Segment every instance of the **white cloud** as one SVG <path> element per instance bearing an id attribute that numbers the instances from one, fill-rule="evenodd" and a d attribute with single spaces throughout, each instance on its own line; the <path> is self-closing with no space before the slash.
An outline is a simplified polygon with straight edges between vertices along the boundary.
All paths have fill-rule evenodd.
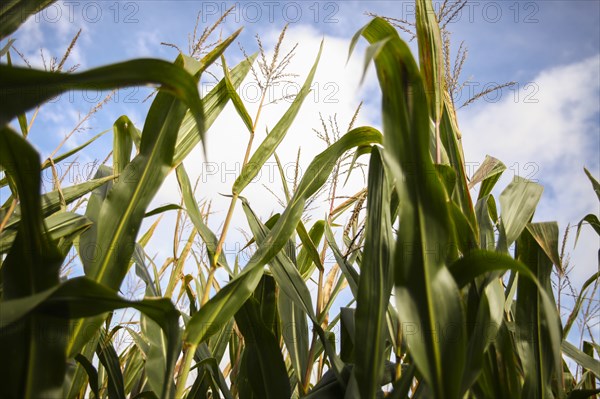
<path id="1" fill-rule="evenodd" d="M 510 168 L 497 186 L 503 188 L 515 174 L 539 181 L 546 188 L 535 217 L 536 221 L 557 220 L 562 232 L 567 224 L 575 224 L 587 213 L 598 213 L 598 203 L 589 181 L 582 171 L 585 165 L 597 177 L 600 163 L 599 142 L 598 105 L 600 101 L 600 55 L 578 62 L 541 71 L 533 80 L 534 86 L 522 86 L 516 98 L 513 92 L 504 92 L 502 100 L 493 104 L 485 104 L 463 111 L 460 116 L 466 158 L 468 162 L 481 162 L 486 154 L 499 158 Z M 575 266 L 573 277 L 579 283 L 597 269 L 598 237 L 590 230 L 583 233 L 577 246 L 572 253 L 572 262 Z M 566 250 L 573 249 L 571 240 Z M 528 94 L 530 102 L 523 102 Z"/>
<path id="2" fill-rule="evenodd" d="M 145 31 L 138 31 L 134 34 L 133 45 L 127 47 L 128 54 L 132 57 L 156 57 L 156 47 L 161 43 L 160 37 L 156 31 L 143 30 Z"/>

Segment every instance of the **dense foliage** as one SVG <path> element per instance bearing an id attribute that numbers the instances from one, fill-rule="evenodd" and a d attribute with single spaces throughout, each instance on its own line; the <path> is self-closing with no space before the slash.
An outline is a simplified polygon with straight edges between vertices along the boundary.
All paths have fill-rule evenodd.
<path id="1" fill-rule="evenodd" d="M 262 165 L 274 155 L 308 94 L 322 51 L 289 109 L 254 150 L 253 140 L 259 114 L 252 118 L 235 90 L 257 62 L 268 81 L 277 73 L 254 54 L 230 70 L 223 55 L 240 31 L 221 41 L 203 56 L 181 54 L 174 63 L 151 59 L 134 60 L 81 72 L 40 71 L 11 65 L 10 42 L 1 54 L 8 62 L 0 65 L 0 165 L 3 173 L 2 188 L 11 194 L 0 209 L 1 292 L 0 305 L 0 398 L 154 397 L 159 398 L 342 398 L 582 398 L 595 396 L 600 370 L 598 343 L 585 341 L 581 349 L 565 340 L 581 309 L 587 288 L 597 285 L 598 272 L 585 283 L 566 322 L 561 322 L 551 281 L 552 272 L 563 270 L 556 222 L 531 222 L 543 188 L 536 183 L 515 177 L 496 200 L 491 192 L 506 166 L 490 156 L 473 176 L 466 176 L 456 111 L 445 81 L 442 41 L 438 20 L 429 0 L 416 0 L 416 33 L 419 51 L 417 62 L 395 28 L 383 18 L 373 18 L 350 42 L 351 51 L 359 40 L 367 40 L 367 64 L 374 62 L 381 90 L 381 132 L 371 127 L 352 127 L 315 158 L 293 188 L 284 183 L 285 211 L 262 222 L 242 194 Z M 108 89 L 150 83 L 160 86 L 140 131 L 123 115 L 113 125 L 112 165 L 104 163 L 90 181 L 41 193 L 40 173 L 85 148 L 88 143 L 44 162 L 28 140 L 27 112 L 67 89 Z M 230 100 L 249 131 L 249 142 L 241 173 L 231 188 L 231 205 L 219 236 L 211 231 L 182 162 L 198 143 Z M 333 195 L 329 215 L 307 227 L 303 215 L 310 198 L 339 177 L 340 161 L 349 157 L 354 168 L 359 157 L 369 157 L 367 187 L 334 208 Z M 144 218 L 170 210 L 194 224 L 187 244 L 160 270 L 151 263 L 144 249 L 159 223 L 139 234 Z M 245 265 L 229 265 L 222 249 L 235 206 L 242 207 L 251 231 L 254 253 Z M 16 31 L 25 13 L 50 2 L 20 0 L 0 9 L 0 39 Z M 147 209 L 168 174 L 175 171 L 181 191 L 182 206 Z M 118 292 L 131 267 L 146 287 L 144 300 L 126 300 Z M 223 66 L 223 80 L 202 98 L 197 91 L 199 76 L 217 61 Z M 60 272 L 73 245 L 86 276 L 67 278 Z M 136 308 L 141 314 L 134 325 L 111 322 L 114 310 Z M 191 244 L 199 236 L 207 252 L 202 259 L 189 257 Z M 343 290 L 354 298 L 346 308 L 331 309 Z M 197 263 L 199 273 L 185 274 L 185 261 Z M 597 214 L 583 218 L 600 234 Z M 318 282 L 316 299 L 307 288 L 311 278 Z M 116 344 L 119 333 L 131 336 L 130 344 Z M 323 258 L 331 252 L 337 263 L 326 268 Z M 600 201 L 600 183 L 587 174 Z M 226 282 L 215 277 L 220 269 L 229 276 Z M 582 368 L 573 374 L 566 359 Z M 8 125 L 15 117 L 21 132 Z"/>

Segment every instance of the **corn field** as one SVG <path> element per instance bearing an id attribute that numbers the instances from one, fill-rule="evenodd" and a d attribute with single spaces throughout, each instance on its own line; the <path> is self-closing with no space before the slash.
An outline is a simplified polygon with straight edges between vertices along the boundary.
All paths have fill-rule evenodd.
<path id="1" fill-rule="evenodd" d="M 351 122 L 348 130 L 323 132 L 327 147 L 289 185 L 276 152 L 309 94 L 323 49 L 314 48 L 315 60 L 293 102 L 260 144 L 254 140 L 263 100 L 254 116 L 236 90 L 247 76 L 255 75 L 263 91 L 283 76 L 291 55 L 278 52 L 285 29 L 270 61 L 263 48 L 229 68 L 224 52 L 244 33 L 242 29 L 220 39 L 205 52 L 180 53 L 173 63 L 155 59 L 135 59 L 83 71 L 41 70 L 13 65 L 11 42 L 0 51 L 0 161 L 2 200 L 0 211 L 0 398 L 260 398 L 594 398 L 600 393 L 600 348 L 597 335 L 577 346 L 565 339 L 577 325 L 589 297 L 596 295 L 600 272 L 593 273 L 578 291 L 571 314 L 561 320 L 552 276 L 565 274 L 558 223 L 531 221 L 544 187 L 516 176 L 497 198 L 491 193 L 507 166 L 490 155 L 471 177 L 467 174 L 445 45 L 443 16 L 435 12 L 430 0 L 415 0 L 415 23 L 400 29 L 393 19 L 376 15 L 347 42 L 351 55 L 359 42 L 366 45 L 365 70 L 374 64 L 379 84 L 381 130 Z M 100 137 L 43 160 L 28 136 L 38 110 L 50 99 L 69 90 L 113 89 L 151 84 L 157 89 L 143 125 L 136 127 L 126 114 L 112 125 L 112 151 L 93 176 L 80 183 L 64 187 L 56 175 L 52 190 L 42 191 L 41 176 Z M 228 193 L 229 207 L 218 232 L 209 229 L 210 205 L 200 199 L 182 161 L 199 145 L 207 156 L 219 142 L 203 140 L 228 103 L 232 104 L 248 133 L 247 151 L 240 155 L 242 169 Z M 276 159 L 284 193 L 282 212 L 262 221 L 243 193 L 268 160 Z M 146 244 L 161 227 L 160 217 L 147 229 L 141 229 L 145 219 L 168 211 L 178 214 L 174 238 L 174 254 L 162 265 L 155 264 Z M 53 3 L 48 0 L 15 0 L 0 8 L 0 39 L 11 37 L 28 15 Z M 250 229 L 245 249 L 252 254 L 245 262 L 224 256 L 224 247 L 235 209 L 242 209 Z M 149 205 L 170 173 L 177 177 L 182 202 L 153 209 Z M 366 186 L 342 201 L 336 199 L 336 186 L 366 164 Z M 313 198 L 327 193 L 329 213 L 315 222 L 306 217 Z M 202 97 L 197 84 L 210 67 L 223 72 L 219 83 Z M 143 299 L 128 298 L 120 291 L 127 277 L 133 279 L 145 289 Z M 576 230 L 593 228 L 600 236 L 599 215 L 582 215 Z M 600 182 L 585 169 L 590 182 L 589 195 L 600 197 Z M 418 45 L 418 54 L 413 54 L 402 36 L 410 29 Z M 84 275 L 72 278 L 65 270 L 78 266 Z M 203 251 L 191 250 L 198 240 Z"/>

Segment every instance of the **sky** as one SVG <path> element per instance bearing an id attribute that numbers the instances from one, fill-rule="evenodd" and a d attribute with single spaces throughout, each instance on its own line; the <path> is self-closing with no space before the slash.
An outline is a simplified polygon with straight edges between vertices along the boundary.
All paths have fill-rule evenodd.
<path id="1" fill-rule="evenodd" d="M 494 193 L 496 197 L 515 175 L 539 182 L 545 189 L 533 221 L 558 221 L 562 233 L 567 225 L 575 226 L 587 213 L 599 213 L 598 202 L 582 169 L 586 166 L 597 179 L 600 175 L 600 1 L 565 1 L 472 1 L 447 25 L 452 34 L 452 58 L 463 41 L 469 52 L 461 75 L 466 84 L 457 104 L 494 85 L 514 81 L 515 85 L 489 95 L 458 111 L 468 172 L 472 174 L 488 154 L 502 160 L 508 168 Z M 228 7 L 237 6 L 216 32 L 224 37 L 243 26 L 245 30 L 225 54 L 230 67 L 244 59 L 239 44 L 249 53 L 257 51 L 257 33 L 269 55 L 285 23 L 289 24 L 282 50 L 299 43 L 288 71 L 299 75 L 272 93 L 272 99 L 298 91 L 314 61 L 321 41 L 325 44 L 310 96 L 277 152 L 291 180 L 296 154 L 301 147 L 301 171 L 325 146 L 312 129 L 322 130 L 319 114 L 326 120 L 335 115 L 341 130 L 347 126 L 360 102 L 364 102 L 355 125 L 380 126 L 379 88 L 371 66 L 362 85 L 364 42 L 347 62 L 349 42 L 355 32 L 369 21 L 368 12 L 406 20 L 414 20 L 414 4 L 408 1 L 251 1 L 235 2 L 213 1 L 60 1 L 29 19 L 14 36 L 16 47 L 33 67 L 42 67 L 52 56 L 60 58 L 79 29 L 83 30 L 66 66 L 78 65 L 79 71 L 140 56 L 174 60 L 178 50 L 160 43 L 172 43 L 185 51 L 198 17 L 201 29 L 213 23 Z M 220 194 L 230 194 L 230 188 L 237 175 L 248 137 L 245 127 L 229 105 L 207 133 L 207 160 L 199 147 L 184 161 L 192 182 L 199 177 L 198 200 L 212 201 L 210 227 L 219 231 L 230 200 Z M 106 93 L 80 92 L 65 94 L 42 109 L 29 136 L 43 156 L 49 155 L 60 141 Z M 141 130 L 150 101 L 142 102 L 152 90 L 145 88 L 122 89 L 67 142 L 65 149 L 82 143 L 94 135 L 110 128 L 119 115 L 126 114 Z M 256 182 L 242 193 L 262 218 L 282 210 L 273 196 L 283 193 L 273 160 L 268 162 Z M 573 268 L 572 277 L 577 287 L 597 269 L 598 236 L 586 225 L 575 248 L 572 232 L 567 246 Z M 113 140 L 109 132 L 80 156 L 68 183 L 76 183 L 105 158 Z M 164 216 L 161 232 L 152 241 L 147 252 L 161 264 L 171 251 L 170 235 L 175 222 L 173 212 Z M 240 204 L 234 215 L 234 222 L 224 249 L 231 259 L 246 242 L 242 230 L 248 230 Z M 284 100 L 265 107 L 258 124 L 256 143 L 272 128 L 290 104 Z M 158 193 L 151 207 L 179 201 L 177 182 L 172 175 Z M 239 90 L 252 116 L 257 110 L 256 86 L 249 75 Z M 342 193 L 353 194 L 362 184 L 362 175 L 356 172 Z M 313 220 L 324 217 L 325 203 L 317 200 Z M 205 76 L 201 89 L 210 88 L 211 77 Z M 13 54 L 16 64 L 25 62 Z M 145 221 L 143 231 L 153 219 Z"/>

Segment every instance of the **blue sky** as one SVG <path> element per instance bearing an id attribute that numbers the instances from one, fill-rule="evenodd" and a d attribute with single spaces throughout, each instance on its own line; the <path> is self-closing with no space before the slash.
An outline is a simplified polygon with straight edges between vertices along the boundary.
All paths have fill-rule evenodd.
<path id="1" fill-rule="evenodd" d="M 508 184 L 511 173 L 537 180 L 546 188 L 536 216 L 536 221 L 557 220 L 563 230 L 567 223 L 575 224 L 587 213 L 598 213 L 598 203 L 582 169 L 585 165 L 597 178 L 600 173 L 600 1 L 489 1 L 471 1 L 448 27 L 452 34 L 453 55 L 463 39 L 470 52 L 461 75 L 474 95 L 487 85 L 514 81 L 518 84 L 458 111 L 463 135 L 466 160 L 473 169 L 489 154 L 502 160 L 510 169 L 498 185 L 502 188 Z M 188 39 L 200 10 L 201 28 L 213 22 L 230 6 L 237 5 L 237 11 L 226 19 L 221 29 L 224 36 L 244 25 L 240 41 L 250 54 L 258 49 L 253 35 L 260 34 L 266 49 L 271 49 L 284 25 L 290 24 L 284 48 L 299 43 L 290 71 L 300 75 L 294 80 L 301 85 L 314 60 L 321 39 L 325 39 L 325 48 L 316 78 L 314 95 L 306 101 L 297 121 L 278 152 L 284 163 L 294 161 L 298 147 L 302 147 L 302 165 L 306 166 L 313 156 L 325 147 L 310 129 L 319 127 L 319 111 L 326 117 L 337 113 L 340 126 L 346 126 L 360 100 L 365 101 L 358 123 L 379 126 L 378 89 L 374 74 L 370 71 L 363 85 L 359 85 L 363 60 L 361 46 L 346 65 L 348 44 L 354 32 L 368 21 L 367 11 L 397 18 L 414 19 L 414 3 L 401 1 L 309 1 L 287 2 L 157 1 L 60 1 L 28 21 L 16 34 L 16 46 L 34 66 L 41 67 L 40 47 L 46 56 L 61 56 L 75 33 L 82 28 L 82 35 L 67 65 L 80 64 L 80 70 L 137 57 L 154 57 L 173 60 L 177 50 L 160 44 L 167 41 L 187 51 Z M 199 188 L 199 198 L 212 200 L 215 213 L 211 227 L 218 231 L 229 201 L 217 193 L 227 193 L 235 178 L 236 164 L 242 159 L 246 141 L 244 126 L 229 106 L 208 134 L 209 165 L 198 151 L 193 152 L 185 163 L 191 177 L 205 176 Z M 43 108 L 31 132 L 31 140 L 46 156 L 101 97 L 98 93 L 72 93 Z M 125 89 L 83 125 L 85 129 L 75 134 L 68 144 L 72 146 L 111 126 L 118 115 L 127 114 L 140 129 L 149 103 L 141 103 L 150 90 Z M 571 239 L 568 248 L 572 253 L 574 280 L 581 282 L 597 269 L 598 238 L 585 227 L 580 242 L 575 250 Z M 278 211 L 265 187 L 281 194 L 279 182 L 268 171 L 244 193 L 262 217 Z M 80 158 L 81 165 L 105 158 L 112 139 L 109 133 Z M 285 101 L 266 108 L 257 131 L 272 127 L 288 106 Z M 227 243 L 232 255 L 244 240 L 237 228 L 246 229 L 240 206 Z M 177 186 L 174 179 L 169 179 L 155 200 L 155 205 L 177 201 Z M 152 247 L 158 259 L 164 259 L 169 251 L 167 241 L 158 236 Z M 234 44 L 226 54 L 230 66 L 241 60 L 242 54 Z M 349 195 L 360 185 L 360 176 L 355 176 L 356 181 L 345 188 Z M 167 215 L 163 229 L 173 225 L 172 215 Z M 256 109 L 256 103 L 247 98 L 251 115 Z M 219 171 L 215 174 L 206 173 L 214 165 Z"/>

